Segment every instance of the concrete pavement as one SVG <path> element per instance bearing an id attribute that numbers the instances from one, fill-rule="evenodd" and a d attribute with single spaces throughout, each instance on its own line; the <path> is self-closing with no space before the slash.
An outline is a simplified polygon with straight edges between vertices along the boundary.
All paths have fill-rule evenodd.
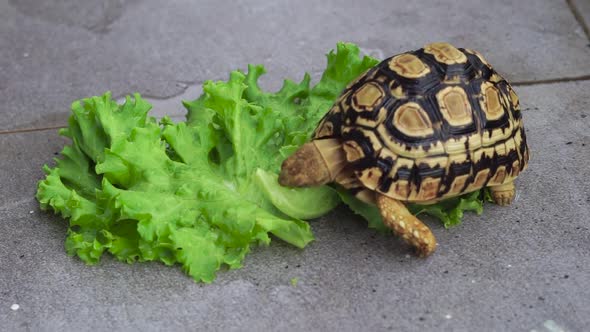
<path id="1" fill-rule="evenodd" d="M 428 4 L 402 1 L 347 1 L 203 2 L 175 1 L 165 4 L 148 0 L 92 2 L 47 1 L 42 4 L 32 1 L 0 1 L 0 262 L 0 330 L 282 330 L 442 330 L 549 331 L 552 325 L 568 331 L 585 331 L 590 324 L 590 153 L 590 79 L 590 41 L 574 12 L 588 23 L 589 9 L 584 0 L 567 1 L 432 1 Z M 424 261 L 408 256 L 408 248 L 395 238 L 377 234 L 344 207 L 312 223 L 317 240 L 302 251 L 277 241 L 248 255 L 243 269 L 220 272 L 214 285 L 196 284 L 179 270 L 156 263 L 124 265 L 106 256 L 98 266 L 88 268 L 79 259 L 67 257 L 63 248 L 66 228 L 64 220 L 39 210 L 34 195 L 43 164 L 50 162 L 66 141 L 47 128 L 65 125 L 72 100 L 112 90 L 115 96 L 136 91 L 159 100 L 184 93 L 199 94 L 195 85 L 206 79 L 224 79 L 229 71 L 253 63 L 264 63 L 269 73 L 262 84 L 276 89 L 284 76 L 299 79 L 306 69 L 317 78 L 325 63 L 324 54 L 340 39 L 357 43 L 368 53 L 382 57 L 440 39 L 482 51 L 499 72 L 517 84 L 532 154 L 529 168 L 518 180 L 519 197 L 511 208 L 487 205 L 482 216 L 467 214 L 462 225 L 446 231 L 434 221 L 430 223 L 441 245 L 435 255 Z M 180 101 L 161 101 L 157 114 L 183 115 Z"/>

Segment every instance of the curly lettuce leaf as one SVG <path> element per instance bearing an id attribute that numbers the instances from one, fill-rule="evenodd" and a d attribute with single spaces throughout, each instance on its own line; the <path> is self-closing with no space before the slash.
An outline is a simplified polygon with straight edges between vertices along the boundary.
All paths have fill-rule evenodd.
<path id="1" fill-rule="evenodd" d="M 303 219 L 310 219 L 317 218 L 327 213 L 337 206 L 340 202 L 338 195 L 331 187 L 327 186 L 304 188 L 289 188 L 281 186 L 278 182 L 278 175 L 259 169 L 258 168 L 254 176 L 260 190 L 264 193 L 266 198 L 272 202 L 274 206 L 287 215 L 293 217 Z"/>
<path id="2" fill-rule="evenodd" d="M 488 189 L 483 189 L 460 196 L 448 199 L 430 205 L 408 204 L 408 208 L 411 213 L 417 216 L 421 214 L 425 214 L 435 218 L 442 222 L 445 228 L 449 228 L 460 224 L 465 211 L 472 211 L 479 215 L 483 212 L 483 203 L 492 201 Z M 342 201 L 354 212 L 362 216 L 368 223 L 368 227 L 376 230 L 380 232 L 386 232 L 390 230 L 383 224 L 379 210 L 376 206 L 366 203 L 358 199 L 342 188 L 338 188 L 338 193 Z"/>
<path id="3" fill-rule="evenodd" d="M 381 216 L 379 209 L 375 206 L 362 201 L 358 199 L 348 191 L 344 188 L 338 187 L 337 190 L 340 198 L 354 213 L 359 215 L 365 219 L 368 223 L 368 227 L 376 230 L 383 233 L 391 230 L 383 224 Z"/>
<path id="4" fill-rule="evenodd" d="M 434 204 L 428 205 L 410 204 L 408 207 L 412 214 L 417 215 L 424 213 L 440 220 L 445 228 L 455 226 L 461 223 L 465 211 L 472 211 L 479 215 L 483 212 L 483 204 L 485 200 L 482 196 L 482 191 L 480 190 L 457 197 L 451 198 Z"/>
<path id="5" fill-rule="evenodd" d="M 188 111 L 187 122 L 175 123 L 166 118 L 159 122 L 147 115 L 151 106 L 136 93 L 119 106 L 111 97 L 110 93 L 73 102 L 68 127 L 60 132 L 73 141 L 65 147 L 53 168 L 45 166 L 46 178 L 39 183 L 37 197 L 43 209 L 52 209 L 70 221 L 65 247 L 69 254 L 76 255 L 89 264 L 96 264 L 104 252 L 109 252 L 119 260 L 127 262 L 158 260 L 168 265 L 181 264 L 186 272 L 198 281 L 211 282 L 222 265 L 239 268 L 252 245 L 271 243 L 270 234 L 297 247 L 303 247 L 313 240 L 309 225 L 299 218 L 312 218 L 326 213 L 339 203 L 332 189 L 325 187 L 311 189 L 287 190 L 272 182 L 279 170 L 283 158 L 308 139 L 312 130 L 347 82 L 376 63 L 374 59 L 360 58 L 358 48 L 351 44 L 339 44 L 337 52 L 328 54 L 328 69 L 318 84 L 311 88 L 309 74 L 298 84 L 287 80 L 280 91 L 273 93 L 263 92 L 256 82 L 264 72 L 263 66 L 250 66 L 247 73 L 232 71 L 228 81 L 205 82 L 202 95 L 197 100 L 184 102 Z M 309 207 L 310 199 L 317 203 L 315 207 Z"/>

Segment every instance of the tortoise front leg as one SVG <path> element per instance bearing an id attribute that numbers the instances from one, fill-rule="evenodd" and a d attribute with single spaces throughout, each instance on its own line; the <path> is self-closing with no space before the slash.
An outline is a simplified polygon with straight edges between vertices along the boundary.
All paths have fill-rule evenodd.
<path id="1" fill-rule="evenodd" d="M 494 186 L 488 187 L 490 188 L 492 197 L 495 203 L 501 206 L 506 206 L 511 204 L 515 195 L 515 186 L 512 181 L 501 185 Z"/>
<path id="2" fill-rule="evenodd" d="M 410 213 L 404 204 L 396 200 L 381 194 L 377 194 L 376 202 L 381 214 L 384 224 L 393 230 L 396 235 L 400 236 L 408 243 L 417 249 L 417 252 L 420 257 L 425 257 L 433 253 L 436 248 L 436 240 L 430 229 L 416 217 Z"/>

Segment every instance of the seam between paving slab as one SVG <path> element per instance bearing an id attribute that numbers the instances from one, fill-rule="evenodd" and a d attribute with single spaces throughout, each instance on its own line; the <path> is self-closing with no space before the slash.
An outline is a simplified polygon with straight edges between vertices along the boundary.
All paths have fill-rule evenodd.
<path id="1" fill-rule="evenodd" d="M 581 76 L 573 77 L 568 77 L 552 79 L 548 79 L 528 81 L 514 81 L 510 83 L 510 85 L 515 86 L 525 86 L 545 84 L 563 83 L 581 81 L 590 80 L 590 75 L 585 75 Z"/>
<path id="2" fill-rule="evenodd" d="M 572 0 L 565 0 L 570 10 L 574 16 L 579 25 L 581 26 L 588 40 L 589 39 L 590 41 L 590 29 L 588 25 L 585 21 L 583 16 L 579 10 L 575 5 Z"/>
<path id="3" fill-rule="evenodd" d="M 16 134 L 21 133 L 35 132 L 60 129 L 65 128 L 67 127 L 65 125 L 63 126 L 41 127 L 39 128 L 30 128 L 14 129 L 10 130 L 0 131 L 0 135 Z"/>
<path id="4" fill-rule="evenodd" d="M 572 82 L 585 81 L 590 81 L 590 75 L 583 75 L 585 76 L 573 77 L 567 77 L 563 78 L 551 79 L 528 81 L 520 81 L 512 82 L 511 85 L 516 86 L 530 86 L 548 84 L 555 84 Z M 62 129 L 67 127 L 65 124 L 60 126 L 56 126 L 35 128 L 25 128 L 15 129 L 0 131 L 0 135 L 4 135 L 24 133 L 37 132 L 52 130 Z"/>

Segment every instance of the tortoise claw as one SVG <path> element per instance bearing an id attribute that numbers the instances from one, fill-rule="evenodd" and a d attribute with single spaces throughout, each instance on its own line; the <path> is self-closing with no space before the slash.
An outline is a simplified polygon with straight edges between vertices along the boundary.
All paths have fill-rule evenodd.
<path id="1" fill-rule="evenodd" d="M 511 196 L 501 194 L 499 195 L 494 195 L 494 199 L 495 203 L 501 206 L 507 206 L 511 204 L 513 199 Z"/>
<path id="2" fill-rule="evenodd" d="M 504 185 L 491 187 L 491 194 L 493 199 L 495 203 L 501 206 L 507 206 L 511 204 L 515 196 L 515 188 L 513 183 L 509 183 Z"/>

